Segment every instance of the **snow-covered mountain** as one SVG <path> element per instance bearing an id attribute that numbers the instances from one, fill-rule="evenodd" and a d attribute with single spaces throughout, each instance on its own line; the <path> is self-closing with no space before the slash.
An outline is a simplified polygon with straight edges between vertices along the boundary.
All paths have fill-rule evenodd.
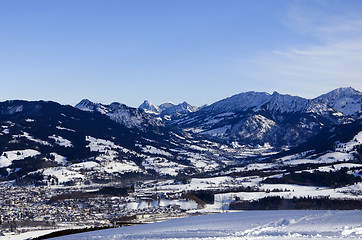
<path id="1" fill-rule="evenodd" d="M 162 112 L 162 109 L 161 109 L 148 101 L 149 100 L 145 100 L 138 108 L 143 110 L 148 113 L 153 114 L 158 114 Z"/>
<path id="2" fill-rule="evenodd" d="M 159 115 L 165 119 L 163 120 L 168 120 L 182 117 L 199 110 L 199 108 L 191 105 L 186 102 L 181 103 L 177 105 L 171 102 L 164 103 L 158 106 L 158 107 L 149 102 L 149 101 L 145 100 L 138 108 L 143 110 L 148 113 L 152 115 Z"/>
<path id="3" fill-rule="evenodd" d="M 311 100 L 308 106 L 306 111 L 315 112 L 322 114 L 329 111 L 333 111 L 335 115 L 336 114 L 341 114 L 346 116 L 350 116 L 356 118 L 360 118 L 362 111 L 362 93 L 350 87 L 348 88 L 342 88 L 336 89 L 328 93 L 322 95 L 316 98 Z"/>
<path id="4" fill-rule="evenodd" d="M 31 183 L 35 181 L 55 182 L 63 184 L 70 184 L 76 182 L 102 182 L 123 180 L 127 181 L 134 178 L 166 176 L 175 176 L 179 174 L 193 174 L 218 170 L 235 161 L 238 157 L 233 156 L 231 147 L 225 146 L 222 150 L 220 144 L 186 133 L 179 129 L 159 123 L 160 121 L 138 109 L 132 108 L 116 103 L 109 105 L 95 104 L 84 99 L 77 107 L 66 106 L 53 102 L 47 102 L 9 101 L 0 103 L 0 180 L 15 180 L 19 183 Z"/>
<path id="5" fill-rule="evenodd" d="M 277 116 L 286 113 L 292 113 L 301 112 L 305 107 L 308 102 L 308 100 L 297 96 L 285 95 L 279 94 L 278 92 L 274 92 L 270 97 L 268 101 L 265 105 L 261 105 L 260 108 L 265 108 L 275 116 Z M 253 110 L 257 112 L 258 109 Z"/>
<path id="6" fill-rule="evenodd" d="M 158 106 L 161 110 L 162 111 L 163 111 L 169 108 L 176 106 L 178 104 L 175 104 L 171 102 L 166 102 L 168 103 L 164 103 Z"/>
<path id="7" fill-rule="evenodd" d="M 159 107 L 162 109 L 161 115 L 165 116 L 170 116 L 171 119 L 176 118 L 182 117 L 199 110 L 199 108 L 191 105 L 186 102 L 182 102 L 184 103 L 179 103 L 181 104 L 171 106 L 171 103 L 163 104 Z"/>
<path id="8" fill-rule="evenodd" d="M 221 139 L 230 142 L 236 141 L 240 145 L 270 145 L 276 147 L 288 147 L 295 146 L 306 141 L 313 136 L 321 131 L 322 129 L 349 122 L 361 118 L 361 105 L 362 93 L 352 88 L 340 88 L 314 99 L 306 99 L 296 96 L 285 95 L 275 92 L 272 94 L 261 92 L 251 92 L 241 93 L 222 100 L 203 108 L 180 119 L 176 119 L 172 123 L 182 128 L 208 136 Z"/>
<path id="9" fill-rule="evenodd" d="M 111 119 L 129 128 L 137 128 L 143 131 L 150 130 L 149 127 L 157 128 L 165 125 L 159 118 L 155 118 L 136 108 L 129 107 L 124 104 L 119 103 L 115 102 L 109 105 L 105 105 L 100 103 L 94 103 L 86 99 L 82 99 L 75 107 L 83 111 L 89 111 L 93 112 L 96 111 L 107 116 Z M 149 104 L 151 103 L 146 102 L 145 105 Z"/>
<path id="10" fill-rule="evenodd" d="M 288 95 L 251 92 L 239 94 L 199 109 L 184 103 L 177 105 L 169 103 L 156 107 L 162 110 L 159 115 L 149 114 L 144 110 L 117 103 L 106 105 L 83 99 L 76 107 L 66 106 L 54 102 L 34 101 L 8 101 L 0 103 L 0 180 L 32 181 L 37 180 L 52 181 L 55 177 L 62 183 L 73 181 L 92 182 L 144 177 L 169 176 L 216 173 L 222 169 L 252 161 L 262 154 L 264 157 L 288 148 L 299 146 L 302 151 L 307 151 L 305 144 L 315 149 L 326 143 L 330 144 L 323 149 L 332 150 L 337 141 L 345 142 L 357 134 L 361 126 L 361 92 L 350 88 L 341 88 L 314 99 L 307 99 Z M 152 104 L 145 102 L 144 107 L 152 107 Z M 334 136 L 348 136 L 345 140 Z M 164 120 L 167 115 L 173 120 Z"/>

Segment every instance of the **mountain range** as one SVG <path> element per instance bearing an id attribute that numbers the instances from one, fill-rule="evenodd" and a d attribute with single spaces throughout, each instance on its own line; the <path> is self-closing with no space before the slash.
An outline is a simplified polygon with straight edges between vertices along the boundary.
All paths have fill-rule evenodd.
<path id="1" fill-rule="evenodd" d="M 193 106 L 185 102 L 179 104 L 175 104 L 171 102 L 160 104 L 162 105 L 156 106 L 149 102 L 149 101 L 145 100 L 138 108 L 143 110 L 148 113 L 152 115 L 158 115 L 162 116 L 165 120 L 170 120 L 175 118 L 179 118 L 187 115 L 200 109 L 199 107 Z"/>
<path id="2" fill-rule="evenodd" d="M 228 168 L 258 161 L 275 156 L 300 151 L 332 151 L 337 142 L 348 141 L 361 131 L 362 101 L 362 93 L 352 88 L 340 88 L 313 99 L 309 99 L 277 93 L 251 92 L 241 93 L 203 107 L 196 107 L 184 102 L 179 104 L 167 103 L 156 106 L 146 100 L 136 109 L 120 103 L 103 104 L 84 99 L 74 107 L 53 102 L 12 100 L 0 103 L 0 181 L 13 181 L 18 184 L 40 183 L 53 184 L 89 184 L 93 182 L 128 181 L 135 179 L 163 177 L 173 177 L 183 175 L 214 174 Z M 324 142 L 319 139 L 331 139 Z"/>
<path id="3" fill-rule="evenodd" d="M 206 136 L 215 137 L 230 142 L 235 141 L 240 145 L 263 145 L 267 144 L 276 147 L 281 147 L 286 148 L 295 146 L 307 140 L 318 133 L 323 129 L 332 127 L 335 125 L 345 124 L 361 118 L 362 93 L 352 88 L 340 88 L 313 99 L 305 99 L 300 97 L 280 94 L 276 92 L 272 94 L 261 92 L 248 92 L 235 95 L 217 102 L 201 109 L 180 119 L 173 120 L 172 124 L 184 129 L 199 133 Z"/>

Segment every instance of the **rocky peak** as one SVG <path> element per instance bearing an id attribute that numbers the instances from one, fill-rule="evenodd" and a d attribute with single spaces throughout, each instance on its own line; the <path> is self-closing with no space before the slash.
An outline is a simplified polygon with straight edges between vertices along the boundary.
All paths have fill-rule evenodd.
<path id="1" fill-rule="evenodd" d="M 169 104 L 169 105 L 170 107 L 164 109 L 161 113 L 163 115 L 171 115 L 179 116 L 186 115 L 190 113 L 198 111 L 199 108 L 191 105 L 184 101 L 184 102 L 177 105 L 170 106 L 172 104 Z"/>
<path id="2" fill-rule="evenodd" d="M 87 99 L 82 99 L 79 103 L 75 105 L 75 108 L 77 108 L 84 111 L 94 111 L 96 107 L 96 104 Z"/>
<path id="3" fill-rule="evenodd" d="M 297 96 L 285 95 L 281 94 L 277 92 L 274 92 L 271 97 L 269 101 L 266 104 L 267 111 L 268 110 L 273 113 L 283 113 L 287 112 L 288 113 L 295 112 L 299 112 L 303 110 L 306 106 L 308 102 L 308 100 Z"/>
<path id="4" fill-rule="evenodd" d="M 157 114 L 161 112 L 161 109 L 150 102 L 146 100 L 137 108 L 144 110 L 145 112 Z"/>
<path id="5" fill-rule="evenodd" d="M 176 106 L 177 105 L 171 102 L 166 102 L 168 103 L 164 103 L 158 106 L 159 109 L 160 107 L 161 111 L 163 111 L 169 108 Z"/>

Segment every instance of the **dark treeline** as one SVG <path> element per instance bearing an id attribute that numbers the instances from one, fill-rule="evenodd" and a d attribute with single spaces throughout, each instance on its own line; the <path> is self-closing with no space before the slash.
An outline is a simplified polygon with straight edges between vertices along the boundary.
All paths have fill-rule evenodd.
<path id="1" fill-rule="evenodd" d="M 263 183 L 276 184 L 292 184 L 312 186 L 329 187 L 336 188 L 354 184 L 362 181 L 361 177 L 357 176 L 351 175 L 347 173 L 348 169 L 347 168 L 343 168 L 338 171 L 332 172 L 323 172 L 319 171 L 309 172 L 292 173 L 285 175 L 280 178 L 268 178 L 263 181 Z"/>
<path id="2" fill-rule="evenodd" d="M 212 191 L 204 190 L 200 190 L 198 191 L 190 191 L 183 194 L 182 197 L 186 199 L 195 201 L 200 207 L 204 207 L 207 204 L 213 204 L 215 200 L 215 197 L 213 192 Z"/>
<path id="3" fill-rule="evenodd" d="M 85 199 L 97 197 L 100 195 L 119 196 L 127 196 L 129 192 L 130 193 L 135 191 L 134 190 L 133 186 L 129 186 L 125 187 L 104 187 L 98 190 L 99 191 L 89 192 L 73 192 L 54 196 L 50 198 L 49 203 L 52 203 L 60 200 L 73 199 Z"/>
<path id="4" fill-rule="evenodd" d="M 331 199 L 328 197 L 319 197 L 315 198 L 309 197 L 286 199 L 279 196 L 272 197 L 268 197 L 252 201 L 241 200 L 230 203 L 230 210 L 352 210 L 357 209 L 362 210 L 362 200 L 342 199 Z"/>

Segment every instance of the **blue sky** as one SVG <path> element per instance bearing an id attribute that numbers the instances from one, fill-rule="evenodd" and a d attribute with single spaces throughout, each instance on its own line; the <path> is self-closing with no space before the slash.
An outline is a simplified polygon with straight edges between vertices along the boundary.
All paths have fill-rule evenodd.
<path id="1" fill-rule="evenodd" d="M 2 0 L 0 4 L 0 82 L 1 90 L 0 101 L 11 99 L 50 100 L 73 105 L 84 98 L 103 103 L 120 102 L 136 107 L 146 99 L 157 105 L 169 101 L 176 103 L 185 101 L 198 106 L 211 103 L 241 92 L 252 91 L 280 92 L 312 98 L 336 88 L 350 86 L 362 91 L 362 0 L 229 0 L 225 1 L 205 0 L 96 0 L 31 0 Z"/>

